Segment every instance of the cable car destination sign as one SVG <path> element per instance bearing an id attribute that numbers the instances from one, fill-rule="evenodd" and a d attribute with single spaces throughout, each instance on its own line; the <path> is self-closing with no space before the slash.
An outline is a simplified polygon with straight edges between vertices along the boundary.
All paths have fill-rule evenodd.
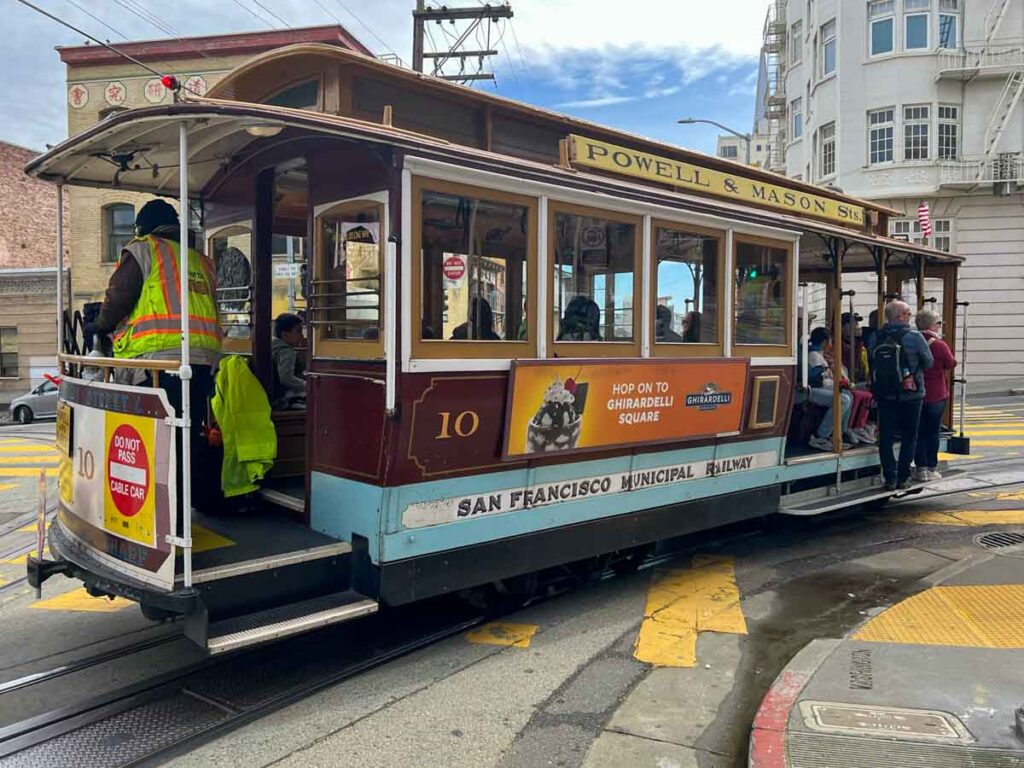
<path id="1" fill-rule="evenodd" d="M 568 135 L 570 161 L 575 165 L 633 177 L 759 205 L 835 221 L 846 225 L 863 226 L 865 219 L 864 208 L 822 196 L 719 171 L 576 135 Z"/>

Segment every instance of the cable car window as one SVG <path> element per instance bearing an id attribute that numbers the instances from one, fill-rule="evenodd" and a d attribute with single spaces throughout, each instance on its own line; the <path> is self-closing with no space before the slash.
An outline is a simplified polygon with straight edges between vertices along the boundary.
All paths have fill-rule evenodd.
<path id="1" fill-rule="evenodd" d="M 639 335 L 639 328 L 634 327 L 637 285 L 638 223 L 607 218 L 596 211 L 574 212 L 556 211 L 554 217 L 553 280 L 553 333 L 555 342 L 635 342 Z"/>
<path id="2" fill-rule="evenodd" d="M 319 108 L 320 88 L 320 79 L 312 79 L 284 89 L 263 100 L 264 104 L 289 108 L 314 110 Z"/>
<path id="3" fill-rule="evenodd" d="M 530 206 L 486 198 L 424 189 L 421 200 L 422 311 L 420 337 L 423 341 L 442 340 L 464 342 L 507 342 L 528 340 L 529 320 L 526 308 L 528 285 L 528 258 L 532 216 Z"/>
<path id="4" fill-rule="evenodd" d="M 217 302 L 228 348 L 236 352 L 248 350 L 248 343 L 241 345 L 232 345 L 229 340 L 247 340 L 251 338 L 252 315 L 251 264 L 251 252 L 252 244 L 251 231 L 245 227 L 229 227 L 215 233 L 210 239 L 209 251 L 215 263 L 217 283 Z"/>
<path id="5" fill-rule="evenodd" d="M 753 242 L 738 242 L 736 247 L 735 270 L 735 344 L 770 346 L 783 346 L 787 344 L 789 324 L 788 305 L 788 248 Z"/>
<path id="6" fill-rule="evenodd" d="M 655 226 L 656 275 L 655 291 L 654 340 L 660 344 L 698 344 L 717 345 L 720 341 L 719 318 L 719 279 L 720 249 L 724 239 L 721 235 L 671 227 Z"/>
<path id="7" fill-rule="evenodd" d="M 340 205 L 317 218 L 317 270 L 313 285 L 312 323 L 316 330 L 316 342 L 373 342 L 379 347 L 382 337 L 381 297 L 384 254 L 382 232 L 383 205 L 372 202 L 354 202 Z M 318 349 L 317 354 L 327 350 Z"/>

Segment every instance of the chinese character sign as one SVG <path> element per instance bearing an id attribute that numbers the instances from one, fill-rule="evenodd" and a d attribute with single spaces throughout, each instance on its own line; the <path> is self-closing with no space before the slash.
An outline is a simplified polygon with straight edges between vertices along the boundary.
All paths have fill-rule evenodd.
<path id="1" fill-rule="evenodd" d="M 87 87 L 81 84 L 74 84 L 68 88 L 68 103 L 71 108 L 76 109 L 81 109 L 87 105 L 89 98 L 89 93 Z"/>
<path id="2" fill-rule="evenodd" d="M 112 81 L 105 86 L 104 91 L 104 97 L 106 102 L 111 106 L 123 106 L 127 98 L 126 88 L 124 84 L 118 81 Z"/>
<path id="3" fill-rule="evenodd" d="M 189 94 L 201 96 L 205 95 L 208 85 L 205 79 L 199 75 L 193 75 L 185 80 L 184 84 L 184 88 Z"/>
<path id="4" fill-rule="evenodd" d="M 156 104 L 162 102 L 166 95 L 167 91 L 159 78 L 154 78 L 147 81 L 144 87 L 144 93 L 146 100 L 150 103 Z"/>

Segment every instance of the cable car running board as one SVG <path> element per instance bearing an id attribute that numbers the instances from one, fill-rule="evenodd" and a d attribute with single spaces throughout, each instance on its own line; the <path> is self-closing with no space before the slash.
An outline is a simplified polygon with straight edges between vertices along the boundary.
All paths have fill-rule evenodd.
<path id="1" fill-rule="evenodd" d="M 792 516 L 814 516 L 872 502 L 920 493 L 925 486 L 916 486 L 904 491 L 886 490 L 881 485 L 873 484 L 867 488 L 858 482 L 857 486 L 838 494 L 829 494 L 825 489 L 819 489 L 815 492 L 805 492 L 781 497 L 779 513 Z"/>
<path id="2" fill-rule="evenodd" d="M 378 610 L 378 603 L 354 591 L 347 591 L 327 595 L 234 618 L 212 623 L 208 626 L 205 647 L 210 654 L 219 654 L 305 632 L 373 613 Z"/>

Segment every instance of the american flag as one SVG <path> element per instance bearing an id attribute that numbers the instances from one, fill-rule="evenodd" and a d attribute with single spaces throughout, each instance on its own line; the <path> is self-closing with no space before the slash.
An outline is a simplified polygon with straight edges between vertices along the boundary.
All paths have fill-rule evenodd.
<path id="1" fill-rule="evenodd" d="M 922 201 L 919 205 L 918 212 L 918 217 L 921 233 L 924 238 L 930 238 L 933 232 L 929 209 L 927 202 Z"/>

